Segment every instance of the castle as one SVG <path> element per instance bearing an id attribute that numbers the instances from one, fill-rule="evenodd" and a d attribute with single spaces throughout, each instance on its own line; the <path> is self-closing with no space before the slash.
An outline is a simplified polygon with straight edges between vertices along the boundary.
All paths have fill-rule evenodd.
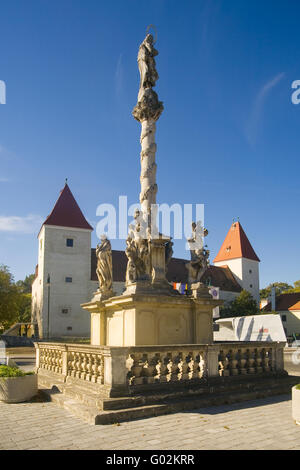
<path id="1" fill-rule="evenodd" d="M 38 236 L 39 248 L 35 279 L 32 286 L 32 321 L 37 323 L 40 338 L 71 336 L 83 336 L 88 337 L 90 333 L 90 315 L 81 308 L 80 304 L 88 302 L 98 287 L 96 268 L 97 263 L 95 249 L 91 248 L 91 234 L 93 227 L 88 223 L 76 201 L 66 182 L 51 213 L 46 219 L 41 228 Z M 201 280 L 206 284 L 215 288 L 219 298 L 227 302 L 232 300 L 244 289 L 250 292 L 256 301 L 259 302 L 259 259 L 253 249 L 240 223 L 235 221 L 231 226 L 219 251 L 214 260 L 214 264 L 208 267 Z M 113 266 L 113 289 L 116 295 L 121 294 L 124 288 L 127 259 L 124 251 L 113 250 L 112 254 Z M 186 266 L 187 260 L 173 257 L 168 267 L 167 280 L 175 285 L 187 283 L 188 277 Z"/>

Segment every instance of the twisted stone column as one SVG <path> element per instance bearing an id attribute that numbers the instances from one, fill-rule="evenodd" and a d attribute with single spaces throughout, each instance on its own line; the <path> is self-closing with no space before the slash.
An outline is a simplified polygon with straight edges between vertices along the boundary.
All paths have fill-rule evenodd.
<path id="1" fill-rule="evenodd" d="M 151 209 L 151 205 L 156 203 L 157 184 L 156 183 L 156 172 L 157 166 L 155 162 L 156 148 L 155 138 L 156 126 L 156 121 L 148 119 L 141 122 L 141 127 L 142 127 L 140 140 L 141 146 L 141 171 L 140 180 L 141 186 L 140 199 L 141 209 L 145 219 L 147 218 L 150 223 L 149 217 Z"/>

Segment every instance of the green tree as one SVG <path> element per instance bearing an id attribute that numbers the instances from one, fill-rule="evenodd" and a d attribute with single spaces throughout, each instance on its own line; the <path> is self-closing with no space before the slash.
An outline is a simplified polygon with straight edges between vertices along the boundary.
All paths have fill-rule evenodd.
<path id="1" fill-rule="evenodd" d="M 245 290 L 241 290 L 243 291 L 231 302 L 227 306 L 221 307 L 220 312 L 220 317 L 223 318 L 228 317 L 243 316 L 254 315 L 259 313 L 258 305 L 255 300 L 249 292 Z"/>
<path id="2" fill-rule="evenodd" d="M 31 294 L 27 293 L 21 293 L 19 297 L 18 306 L 18 314 L 17 321 L 20 323 L 30 323 L 31 321 Z"/>
<path id="3" fill-rule="evenodd" d="M 8 267 L 4 265 L 0 265 L 0 329 L 2 332 L 17 322 L 22 323 L 29 323 L 31 320 L 31 285 L 35 276 L 33 275 L 26 276 L 25 281 L 19 281 L 15 283 L 12 275 L 10 272 Z"/>
<path id="4" fill-rule="evenodd" d="M 296 281 L 294 283 L 294 291 L 296 292 L 300 292 L 300 280 Z"/>
<path id="5" fill-rule="evenodd" d="M 8 267 L 4 265 L 0 265 L 0 328 L 3 330 L 7 329 L 10 326 L 15 322 L 18 316 L 18 312 L 20 299 L 20 293 L 18 287 L 15 285 L 13 277 L 10 272 Z"/>
<path id="6" fill-rule="evenodd" d="M 16 285 L 20 288 L 21 292 L 31 294 L 32 284 L 35 278 L 35 275 L 33 274 L 29 275 L 27 275 L 23 281 L 21 280 L 16 282 Z"/>
<path id="7" fill-rule="evenodd" d="M 295 293 L 300 292 L 300 280 L 293 282 L 294 286 L 295 287 L 290 286 L 290 288 L 283 293 Z"/>
<path id="8" fill-rule="evenodd" d="M 260 296 L 261 300 L 262 298 L 264 299 L 268 298 L 271 294 L 272 287 L 275 287 L 275 291 L 276 295 L 280 295 L 281 293 L 289 291 L 291 289 L 293 289 L 293 287 L 287 283 L 283 282 L 277 282 L 270 284 L 266 287 L 260 290 Z"/>

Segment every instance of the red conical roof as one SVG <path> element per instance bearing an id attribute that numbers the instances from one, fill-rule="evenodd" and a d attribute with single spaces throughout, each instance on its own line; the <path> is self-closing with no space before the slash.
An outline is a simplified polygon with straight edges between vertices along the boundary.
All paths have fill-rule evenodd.
<path id="1" fill-rule="evenodd" d="M 66 182 L 64 189 L 60 193 L 59 197 L 50 215 L 48 216 L 43 225 L 51 225 L 76 228 L 94 230 L 91 226 L 87 221 L 84 216 L 75 199 L 69 187 Z"/>
<path id="2" fill-rule="evenodd" d="M 251 260 L 260 261 L 250 243 L 240 223 L 235 221 L 231 226 L 223 243 L 214 261 L 215 262 L 225 261 L 230 260 L 236 258 L 246 258 Z"/>

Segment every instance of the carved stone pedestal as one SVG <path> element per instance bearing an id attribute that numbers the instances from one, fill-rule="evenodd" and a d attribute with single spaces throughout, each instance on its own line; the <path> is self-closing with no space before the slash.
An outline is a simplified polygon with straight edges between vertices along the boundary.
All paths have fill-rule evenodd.
<path id="1" fill-rule="evenodd" d="M 161 293 L 156 293 L 155 289 L 150 290 L 145 286 L 145 294 L 138 290 L 143 288 L 136 282 L 136 292 L 114 297 L 100 302 L 95 297 L 90 303 L 82 304 L 83 308 L 91 313 L 91 345 L 125 346 L 176 344 L 193 344 L 200 343 L 211 344 L 213 340 L 213 330 L 212 325 L 213 309 L 223 301 L 215 300 L 210 296 L 195 298 L 178 294 L 173 295 Z"/>

